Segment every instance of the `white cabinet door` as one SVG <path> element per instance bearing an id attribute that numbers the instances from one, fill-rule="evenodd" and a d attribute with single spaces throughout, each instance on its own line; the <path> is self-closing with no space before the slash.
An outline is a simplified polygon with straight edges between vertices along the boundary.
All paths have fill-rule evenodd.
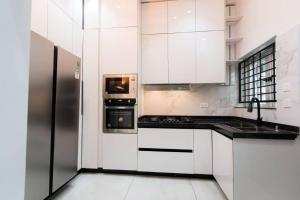
<path id="1" fill-rule="evenodd" d="M 83 12 L 83 1 L 81 0 L 74 0 L 73 5 L 73 18 L 76 23 L 82 27 L 82 22 L 83 16 L 82 18 Z"/>
<path id="2" fill-rule="evenodd" d="M 225 81 L 226 68 L 225 59 L 225 38 L 224 31 L 211 31 L 207 32 L 197 32 L 197 37 L 196 41 L 197 47 L 197 83 L 224 83 Z"/>
<path id="3" fill-rule="evenodd" d="M 47 15 L 48 5 L 47 0 L 32 0 L 32 4 L 31 19 L 31 30 L 41 35 L 46 38 L 47 38 L 47 21 L 48 17 Z"/>
<path id="4" fill-rule="evenodd" d="M 168 43 L 167 38 L 168 38 L 166 34 L 160 34 L 156 35 L 143 35 L 142 38 L 142 83 L 145 84 L 167 84 L 169 75 L 168 76 L 169 71 L 168 66 L 168 52 L 167 47 Z"/>
<path id="5" fill-rule="evenodd" d="M 103 74 L 120 74 L 137 73 L 138 53 L 138 47 L 137 43 L 138 39 L 137 32 L 137 28 L 133 27 L 129 28 L 122 28 L 106 29 L 102 29 L 101 34 L 100 66 Z"/>
<path id="6" fill-rule="evenodd" d="M 82 31 L 81 26 L 74 22 L 73 23 L 73 54 L 74 54 L 79 57 L 82 58 L 82 51 L 83 45 L 82 47 L 83 41 L 83 29 Z"/>
<path id="7" fill-rule="evenodd" d="M 222 30 L 226 29 L 225 28 L 225 1 L 223 0 L 196 0 L 196 30 L 199 31 Z"/>
<path id="8" fill-rule="evenodd" d="M 145 34 L 149 34 L 166 33 L 168 32 L 167 23 L 167 15 L 168 11 L 167 6 L 167 1 L 163 2 L 148 3 L 142 4 L 142 33 Z"/>
<path id="9" fill-rule="evenodd" d="M 72 18 L 73 16 L 72 17 L 73 13 L 73 1 L 75 0 L 48 0 L 53 2 L 67 14 Z"/>
<path id="10" fill-rule="evenodd" d="M 181 153 L 171 152 L 155 152 L 143 151 L 139 151 L 138 156 L 138 171 L 149 172 L 175 173 L 188 174 L 193 174 L 193 153 L 185 153 L 179 152 Z"/>
<path id="11" fill-rule="evenodd" d="M 98 145 L 98 129 L 99 117 L 98 113 L 99 99 L 99 95 L 100 88 L 98 88 L 98 55 L 98 42 L 99 32 L 95 29 L 90 30 L 84 30 L 84 42 L 83 73 L 83 80 L 84 84 L 83 101 L 84 105 L 83 106 L 84 111 L 83 116 L 83 124 L 82 163 L 82 168 L 89 168 L 98 169 L 98 151 L 97 153 Z"/>
<path id="12" fill-rule="evenodd" d="M 193 143 L 194 145 L 193 130 L 194 129 L 158 129 L 146 128 L 144 129 L 139 129 L 138 140 L 138 144 L 139 148 L 143 148 L 166 149 L 172 149 L 193 150 L 194 148 Z"/>
<path id="13" fill-rule="evenodd" d="M 103 28 L 107 28 L 126 27 L 137 26 L 138 14 L 138 6 L 140 2 L 137 0 L 102 0 L 101 3 L 101 27 Z"/>
<path id="14" fill-rule="evenodd" d="M 195 0 L 177 0 L 175 1 L 168 1 L 168 32 L 170 33 L 183 32 L 191 32 L 195 31 L 195 17 L 196 19 L 195 12 Z"/>
<path id="15" fill-rule="evenodd" d="M 173 84 L 188 83 L 195 83 L 196 79 L 196 42 L 195 33 L 181 33 L 179 34 L 171 34 L 168 36 L 169 66 L 169 83 Z"/>
<path id="16" fill-rule="evenodd" d="M 137 170 L 137 134 L 103 134 L 103 169 L 126 170 Z"/>
<path id="17" fill-rule="evenodd" d="M 194 130 L 194 173 L 197 174 L 203 174 L 212 175 L 212 134 L 211 130 Z"/>
<path id="18" fill-rule="evenodd" d="M 233 143 L 232 139 L 230 139 L 214 131 L 213 132 L 213 174 L 218 183 L 229 200 L 233 200 Z"/>
<path id="19" fill-rule="evenodd" d="M 48 39 L 52 41 L 57 45 L 71 52 L 72 52 L 73 48 L 73 38 L 72 40 L 73 32 L 73 25 L 72 21 L 69 17 L 69 16 L 64 13 L 56 4 L 50 1 L 48 3 Z"/>
<path id="20" fill-rule="evenodd" d="M 95 28 L 99 28 L 99 2 L 101 1 L 97 0 L 85 0 L 84 3 L 84 19 L 85 29 Z"/>

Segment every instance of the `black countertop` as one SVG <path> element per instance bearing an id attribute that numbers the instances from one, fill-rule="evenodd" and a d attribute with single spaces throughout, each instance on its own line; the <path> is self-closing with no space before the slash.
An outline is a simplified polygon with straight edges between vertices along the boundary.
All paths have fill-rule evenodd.
<path id="1" fill-rule="evenodd" d="M 153 116 L 147 115 L 139 118 L 138 123 L 138 128 L 161 128 L 184 129 L 210 129 L 214 130 L 227 137 L 231 139 L 237 138 L 252 139 L 274 139 L 289 140 L 293 140 L 297 138 L 299 134 L 299 127 L 287 125 L 268 122 L 263 122 L 259 127 L 255 120 L 244 118 L 228 116 Z"/>

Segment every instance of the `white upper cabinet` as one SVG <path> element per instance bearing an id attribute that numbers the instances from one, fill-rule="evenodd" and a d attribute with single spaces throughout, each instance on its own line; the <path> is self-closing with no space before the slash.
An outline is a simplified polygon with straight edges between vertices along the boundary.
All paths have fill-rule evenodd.
<path id="1" fill-rule="evenodd" d="M 71 52 L 73 51 L 73 25 L 72 21 L 60 8 L 56 6 L 53 2 L 49 1 L 48 4 L 48 39 L 52 41 L 57 45 Z"/>
<path id="2" fill-rule="evenodd" d="M 83 16 L 82 18 L 83 10 L 83 1 L 81 0 L 74 0 L 73 3 L 73 19 L 76 23 L 82 27 L 82 22 Z"/>
<path id="3" fill-rule="evenodd" d="M 167 84 L 168 82 L 168 52 L 167 48 L 168 42 L 168 36 L 165 34 L 158 34 L 156 35 L 143 35 L 142 38 L 142 67 L 143 65 L 142 72 L 142 83 L 145 84 Z"/>
<path id="4" fill-rule="evenodd" d="M 84 3 L 84 17 L 85 29 L 98 28 L 99 28 L 99 0 L 85 0 Z"/>
<path id="5" fill-rule="evenodd" d="M 222 30 L 226 29 L 225 28 L 225 0 L 196 0 L 196 30 L 199 31 Z"/>
<path id="6" fill-rule="evenodd" d="M 132 73 L 137 73 L 138 53 L 138 46 L 137 42 L 138 42 L 137 28 L 132 27 L 130 28 L 122 28 L 106 29 L 102 29 L 100 39 L 101 37 L 100 60 L 100 68 L 104 74 L 109 74 Z"/>
<path id="7" fill-rule="evenodd" d="M 32 0 L 32 5 L 31 24 L 31 30 L 41 35 L 46 38 L 47 38 L 47 17 L 48 19 L 47 13 L 48 5 L 47 0 Z"/>
<path id="8" fill-rule="evenodd" d="M 73 16 L 73 4 L 74 0 L 49 0 L 52 1 L 66 13 L 72 18 Z"/>
<path id="9" fill-rule="evenodd" d="M 168 31 L 169 33 L 182 32 L 191 32 L 195 31 L 195 22 L 196 18 L 195 9 L 195 0 L 177 0 L 175 1 L 168 1 Z"/>
<path id="10" fill-rule="evenodd" d="M 82 57 L 83 39 L 83 31 L 81 27 L 81 26 L 74 22 L 73 23 L 73 54 L 74 54 L 79 57 L 81 58 Z"/>
<path id="11" fill-rule="evenodd" d="M 147 3 L 142 4 L 142 33 L 145 34 L 149 34 L 166 33 L 168 32 L 167 17 L 168 10 L 167 9 L 167 1 L 163 2 Z"/>
<path id="12" fill-rule="evenodd" d="M 137 26 L 138 16 L 138 7 L 139 3 L 138 0 L 102 0 L 101 3 L 101 28 L 105 28 L 126 27 Z"/>
<path id="13" fill-rule="evenodd" d="M 226 68 L 225 65 L 225 36 L 224 31 L 211 31 L 209 32 L 197 32 L 196 40 L 197 48 L 197 83 L 224 83 L 225 81 Z"/>
<path id="14" fill-rule="evenodd" d="M 179 84 L 182 83 L 195 83 L 196 79 L 196 48 L 195 43 L 196 39 L 195 37 L 195 33 L 183 33 L 179 34 L 171 34 L 168 36 L 169 66 L 169 83 Z"/>

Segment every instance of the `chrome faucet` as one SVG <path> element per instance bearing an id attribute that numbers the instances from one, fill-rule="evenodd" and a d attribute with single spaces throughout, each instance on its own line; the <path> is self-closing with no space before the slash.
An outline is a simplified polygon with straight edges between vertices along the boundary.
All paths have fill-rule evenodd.
<path id="1" fill-rule="evenodd" d="M 253 112 L 253 105 L 256 101 L 257 105 L 257 116 L 258 114 L 257 119 L 257 125 L 260 126 L 261 126 L 263 118 L 261 116 L 261 111 L 260 102 L 258 98 L 254 97 L 250 100 L 252 101 L 249 103 L 247 111 L 249 112 Z"/>

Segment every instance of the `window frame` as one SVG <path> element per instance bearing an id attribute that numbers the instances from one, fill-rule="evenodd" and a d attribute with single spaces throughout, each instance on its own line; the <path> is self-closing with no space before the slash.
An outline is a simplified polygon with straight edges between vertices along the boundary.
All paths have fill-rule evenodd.
<path id="1" fill-rule="evenodd" d="M 257 97 L 261 102 L 261 103 L 267 107 L 274 107 L 274 103 L 278 101 L 277 100 L 276 63 L 276 43 L 274 42 L 264 48 L 259 50 L 243 59 L 238 65 L 239 83 L 239 103 L 242 104 L 251 103 L 248 97 L 252 98 L 253 97 Z M 271 71 L 272 75 L 268 77 L 262 77 L 262 73 L 266 73 Z M 271 50 L 270 54 L 264 55 L 262 58 L 262 53 L 270 48 Z M 263 70 L 263 67 L 271 63 L 272 63 L 272 68 L 266 69 L 268 70 Z M 262 63 L 268 56 L 272 56 L 272 60 Z M 262 82 L 268 82 L 268 81 L 272 82 L 271 84 L 262 86 Z M 269 95 L 273 97 L 269 99 L 263 99 L 264 95 Z M 270 90 L 270 92 L 262 92 L 263 88 L 267 88 L 264 90 Z M 248 71 L 244 71 L 247 67 L 251 68 Z M 250 75 L 248 76 L 245 75 L 249 72 Z M 259 64 L 257 67 L 257 61 Z M 243 84 L 244 88 L 241 88 Z M 250 91 L 248 95 L 247 91 Z M 259 72 L 256 71 L 259 69 Z M 259 76 L 259 78 L 255 78 Z M 249 88 L 245 87 L 248 86 Z"/>

